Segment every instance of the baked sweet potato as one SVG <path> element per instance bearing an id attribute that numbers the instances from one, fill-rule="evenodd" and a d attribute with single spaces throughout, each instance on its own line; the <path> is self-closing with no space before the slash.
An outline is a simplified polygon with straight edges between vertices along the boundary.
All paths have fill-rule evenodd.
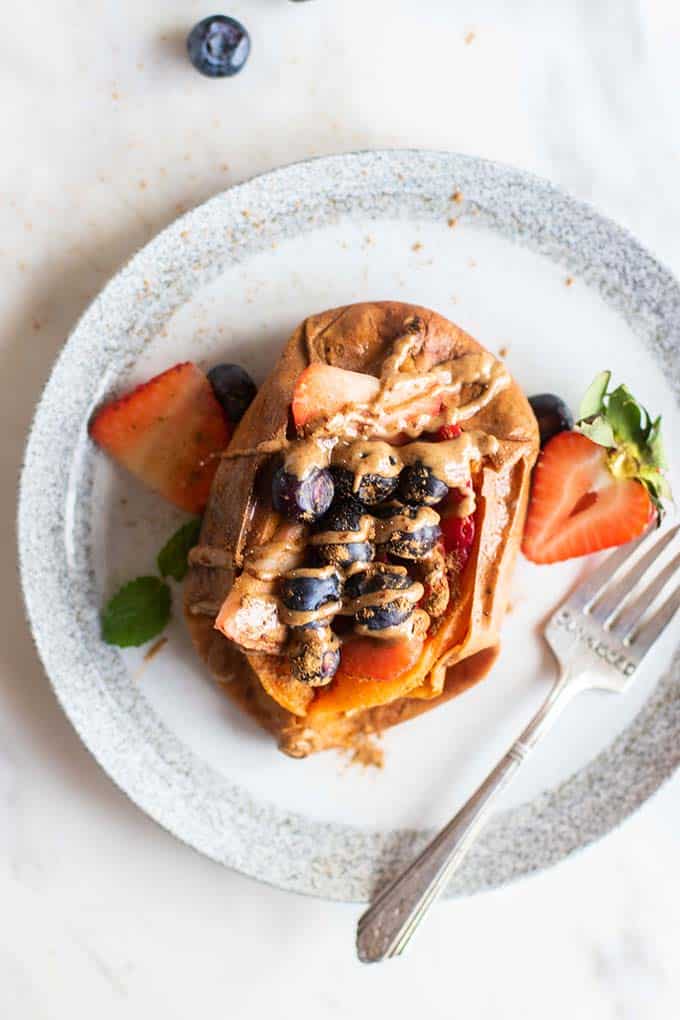
<path id="1" fill-rule="evenodd" d="M 280 749 L 297 758 L 328 747 L 347 746 L 360 734 L 376 732 L 433 707 L 483 678 L 495 658 L 514 560 L 521 540 L 531 470 L 539 448 L 535 418 L 519 386 L 511 379 L 464 426 L 496 436 L 499 448 L 478 466 L 475 484 L 477 499 L 475 544 L 456 593 L 446 613 L 429 633 L 416 664 L 392 680 L 366 679 L 341 671 L 327 687 L 313 688 L 292 678 L 287 656 L 241 651 L 214 627 L 214 620 L 240 572 L 246 551 L 269 541 L 281 522 L 270 502 L 271 456 L 266 453 L 223 461 L 215 477 L 197 551 L 185 587 L 185 613 L 196 649 L 227 692 L 278 738 Z M 420 356 L 426 368 L 484 349 L 464 331 L 433 311 L 396 302 L 361 303 L 308 317 L 297 329 L 234 434 L 230 453 L 286 439 L 294 385 L 308 364 L 321 363 L 377 376 L 393 342 L 404 334 L 404 323 L 416 316 L 425 339 Z"/>

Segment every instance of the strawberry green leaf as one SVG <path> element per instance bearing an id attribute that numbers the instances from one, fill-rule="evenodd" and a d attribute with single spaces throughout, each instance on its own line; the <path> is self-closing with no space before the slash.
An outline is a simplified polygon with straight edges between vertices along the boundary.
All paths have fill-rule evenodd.
<path id="1" fill-rule="evenodd" d="M 165 582 L 154 576 L 144 576 L 136 579 L 122 587 L 108 602 L 101 615 L 102 637 L 108 643 L 120 647 L 139 646 L 156 636 L 164 629 L 170 617 L 171 607 L 171 595 L 169 587 Z"/>
<path id="2" fill-rule="evenodd" d="M 648 412 L 634 397 L 624 384 L 608 393 L 611 372 L 600 372 L 589 388 L 581 404 L 576 429 L 594 442 L 609 449 L 608 468 L 619 479 L 633 478 L 642 482 L 648 490 L 660 517 L 663 512 L 662 499 L 672 499 L 670 486 L 663 472 L 666 462 L 661 432 L 661 418 L 652 420 Z"/>
<path id="3" fill-rule="evenodd" d="M 606 410 L 606 417 L 613 429 L 616 438 L 619 442 L 633 444 L 640 446 L 644 441 L 644 435 L 641 425 L 641 408 L 625 385 L 621 385 L 609 395 Z"/>
<path id="4" fill-rule="evenodd" d="M 157 563 L 160 574 L 164 577 L 171 577 L 180 583 L 188 572 L 188 553 L 196 544 L 200 535 L 201 518 L 194 518 L 183 525 L 175 532 L 162 548 L 157 558 Z"/>
<path id="5" fill-rule="evenodd" d="M 611 371 L 602 371 L 595 378 L 588 388 L 583 398 L 579 407 L 577 419 L 579 420 L 592 417 L 598 415 L 603 411 L 604 405 L 604 399 L 611 377 Z"/>
<path id="6" fill-rule="evenodd" d="M 593 442 L 604 447 L 610 448 L 615 446 L 615 439 L 613 429 L 607 420 L 603 417 L 596 417 L 592 422 L 582 421 L 576 426 L 576 431 L 579 431 Z"/>
<path id="7" fill-rule="evenodd" d="M 639 477 L 647 486 L 654 495 L 659 499 L 672 499 L 670 486 L 668 481 L 665 477 L 658 469 L 642 467 L 639 473 Z"/>
<path id="8" fill-rule="evenodd" d="M 654 466 L 660 469 L 666 468 L 667 464 L 661 430 L 661 418 L 660 416 L 651 424 L 646 443 L 649 454 L 649 462 Z"/>

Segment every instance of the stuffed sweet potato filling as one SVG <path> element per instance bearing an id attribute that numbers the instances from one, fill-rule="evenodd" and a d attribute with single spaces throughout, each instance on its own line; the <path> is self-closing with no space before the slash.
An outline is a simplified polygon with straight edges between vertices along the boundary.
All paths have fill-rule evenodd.
<path id="1" fill-rule="evenodd" d="M 526 402 L 502 364 L 456 327 L 427 310 L 389 303 L 353 306 L 306 321 L 287 347 L 278 369 L 248 411 L 218 471 L 188 587 L 187 608 L 199 649 L 214 664 L 220 656 L 214 642 L 226 639 L 243 656 L 262 691 L 279 707 L 263 719 L 261 695 L 253 712 L 279 733 L 283 749 L 296 754 L 347 742 L 359 719 L 363 728 L 378 728 L 386 710 L 405 716 L 445 695 L 453 666 L 497 644 L 509 575 L 521 532 L 529 472 L 537 449 L 536 425 Z M 201 616 L 213 617 L 215 637 L 210 639 Z"/>

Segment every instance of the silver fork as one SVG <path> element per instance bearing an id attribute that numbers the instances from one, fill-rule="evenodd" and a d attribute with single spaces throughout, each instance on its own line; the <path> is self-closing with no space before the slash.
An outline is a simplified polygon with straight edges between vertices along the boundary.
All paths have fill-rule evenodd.
<path id="1" fill-rule="evenodd" d="M 555 611 L 546 625 L 545 636 L 559 664 L 559 676 L 545 702 L 494 770 L 449 823 L 402 874 L 389 884 L 358 921 L 357 950 L 360 961 L 375 962 L 401 954 L 430 907 L 448 884 L 491 813 L 492 804 L 571 699 L 585 690 L 599 689 L 622 694 L 629 688 L 637 668 L 680 607 L 680 586 L 676 587 L 648 619 L 644 616 L 680 567 L 680 552 L 651 578 L 650 569 L 680 531 L 678 524 L 651 542 L 650 533 L 609 556 Z M 639 547 L 642 554 L 636 560 L 633 555 Z"/>

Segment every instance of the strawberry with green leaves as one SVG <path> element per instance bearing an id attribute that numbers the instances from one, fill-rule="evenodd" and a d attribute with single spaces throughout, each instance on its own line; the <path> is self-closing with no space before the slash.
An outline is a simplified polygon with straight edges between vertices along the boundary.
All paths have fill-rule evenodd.
<path id="1" fill-rule="evenodd" d="M 575 430 L 558 433 L 545 445 L 535 469 L 522 549 L 526 557 L 536 563 L 550 563 L 584 555 L 627 543 L 642 534 L 655 517 L 659 520 L 663 513 L 663 501 L 672 497 L 664 471 L 665 467 L 660 418 L 653 419 L 623 384 L 609 392 L 611 373 L 606 371 L 599 374 L 589 388 L 581 404 Z"/>

